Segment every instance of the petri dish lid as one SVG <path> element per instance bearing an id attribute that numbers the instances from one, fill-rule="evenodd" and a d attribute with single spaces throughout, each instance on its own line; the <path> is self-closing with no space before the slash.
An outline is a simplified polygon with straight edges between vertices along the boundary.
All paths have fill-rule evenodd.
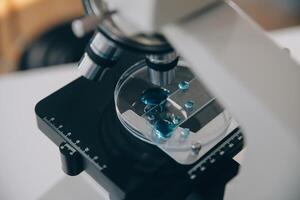
<path id="1" fill-rule="evenodd" d="M 117 115 L 120 121 L 127 130 L 132 134 L 143 141 L 157 146 L 167 153 L 178 162 L 184 164 L 190 164 L 194 162 L 199 158 L 199 154 L 192 155 L 196 144 L 201 144 L 201 146 L 208 146 L 221 138 L 225 137 L 228 128 L 231 122 L 231 118 L 228 114 L 212 95 L 208 91 L 197 77 L 190 70 L 181 59 L 175 69 L 176 77 L 171 84 L 163 87 L 159 87 L 151 83 L 148 73 L 148 68 L 144 60 L 129 68 L 120 78 L 116 86 L 114 96 Z"/>

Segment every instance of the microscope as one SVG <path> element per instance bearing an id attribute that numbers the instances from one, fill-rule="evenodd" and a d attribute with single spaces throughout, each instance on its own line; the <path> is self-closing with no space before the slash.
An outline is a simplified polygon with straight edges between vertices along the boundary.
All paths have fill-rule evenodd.
<path id="1" fill-rule="evenodd" d="M 80 37 L 89 32 L 94 31 L 94 35 L 87 46 L 79 65 L 79 70 L 82 76 L 39 102 L 36 107 L 37 127 L 59 147 L 63 170 L 67 175 L 75 176 L 85 171 L 107 191 L 112 200 L 133 200 L 137 199 L 152 200 L 178 199 L 189 200 L 223 199 L 225 187 L 230 180 L 237 175 L 240 166 L 232 159 L 244 146 L 244 137 L 240 127 L 250 136 L 246 146 L 252 145 L 258 148 L 249 148 L 249 159 L 244 162 L 250 166 L 249 172 L 241 178 L 240 190 L 236 193 L 226 192 L 227 199 L 281 199 L 271 191 L 275 186 L 264 185 L 255 193 L 247 183 L 253 183 L 261 171 L 255 167 L 255 160 L 264 159 L 270 161 L 264 167 L 274 164 L 276 158 L 262 157 L 274 148 L 264 150 L 258 134 L 273 137 L 273 141 L 265 141 L 267 147 L 278 143 L 289 148 L 281 151 L 280 159 L 285 160 L 285 153 L 291 155 L 300 151 L 294 151 L 298 141 L 288 137 L 284 139 L 277 137 L 284 130 L 294 137 L 299 125 L 295 120 L 287 120 L 294 116 L 298 116 L 299 91 L 295 90 L 295 83 L 300 83 L 300 73 L 294 62 L 285 51 L 273 44 L 253 22 L 232 2 L 216 0 L 185 1 L 181 0 L 113 0 L 109 1 L 97 0 L 82 0 L 87 17 L 74 21 L 73 26 L 74 33 Z M 278 102 L 284 98 L 273 90 L 288 88 L 293 92 L 293 99 L 288 99 L 294 109 L 279 109 Z M 269 173 L 264 173 L 262 183 L 270 182 L 271 171 L 278 169 L 273 166 Z M 290 75 L 288 80 L 282 83 L 280 77 Z M 296 190 L 288 196 L 298 195 Z M 294 167 L 300 165 L 296 158 Z M 270 68 L 274 72 L 269 77 Z M 284 64 L 285 68 L 281 69 L 280 64 Z M 257 189 L 260 185 L 250 186 Z M 283 129 L 289 124 L 289 129 Z"/>

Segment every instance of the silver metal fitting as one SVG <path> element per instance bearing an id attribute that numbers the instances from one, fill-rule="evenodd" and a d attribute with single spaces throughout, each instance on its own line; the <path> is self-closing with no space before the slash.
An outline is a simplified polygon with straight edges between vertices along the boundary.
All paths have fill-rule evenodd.
<path id="1" fill-rule="evenodd" d="M 96 81 L 100 81 L 103 77 L 105 73 L 106 72 L 111 68 L 114 63 L 120 56 L 122 50 L 100 33 L 96 33 L 90 43 L 87 49 L 88 49 L 83 56 L 80 62 L 79 63 L 79 70 L 82 76 L 83 76 L 88 79 Z"/>
<path id="2" fill-rule="evenodd" d="M 112 61 L 118 59 L 122 51 L 119 47 L 116 46 L 113 42 L 108 39 L 103 35 L 101 33 L 97 32 L 94 36 L 90 44 L 90 47 L 93 52 L 97 55 L 101 57 Z"/>
<path id="3" fill-rule="evenodd" d="M 165 86 L 171 84 L 172 82 L 175 78 L 175 74 L 177 62 L 175 61 L 179 58 L 175 52 L 170 52 L 172 53 L 163 54 L 151 55 L 147 55 L 146 57 L 148 64 L 148 71 L 149 77 L 151 81 L 154 85 L 161 86 Z"/>
<path id="4" fill-rule="evenodd" d="M 167 64 L 172 62 L 176 59 L 177 59 L 178 56 L 176 52 L 170 52 L 172 53 L 162 54 L 158 54 L 146 55 L 146 58 L 151 62 L 155 64 Z"/>
<path id="5" fill-rule="evenodd" d="M 191 148 L 193 156 L 194 155 L 198 155 L 200 151 L 202 148 L 202 144 L 199 142 L 195 142 L 197 143 L 192 144 Z"/>

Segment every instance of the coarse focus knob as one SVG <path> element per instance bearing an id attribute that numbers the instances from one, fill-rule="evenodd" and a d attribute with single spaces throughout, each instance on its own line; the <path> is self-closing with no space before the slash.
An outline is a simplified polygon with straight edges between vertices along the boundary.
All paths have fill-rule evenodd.
<path id="1" fill-rule="evenodd" d="M 59 147 L 61 156 L 62 166 L 63 171 L 68 175 L 73 176 L 75 176 L 79 174 L 83 171 L 83 161 L 81 156 L 78 151 L 75 150 L 72 146 L 65 142 L 63 142 Z"/>

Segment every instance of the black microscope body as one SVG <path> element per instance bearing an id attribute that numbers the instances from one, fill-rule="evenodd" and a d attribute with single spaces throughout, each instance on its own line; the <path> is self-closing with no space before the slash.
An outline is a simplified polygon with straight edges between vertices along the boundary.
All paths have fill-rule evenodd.
<path id="1" fill-rule="evenodd" d="M 115 66 L 105 74 L 101 81 L 92 81 L 82 77 L 75 80 L 39 102 L 35 110 L 39 129 L 59 147 L 64 173 L 73 176 L 85 171 L 111 194 L 111 199 L 141 200 L 153 200 L 182 199 L 190 200 L 197 199 L 223 199 L 224 188 L 226 183 L 237 174 L 239 166 L 232 158 L 243 148 L 243 137 L 240 130 L 236 129 L 200 159 L 191 165 L 182 165 L 178 163 L 157 147 L 140 140 L 128 132 L 122 125 L 117 116 L 114 103 L 114 91 L 116 83 L 123 72 L 138 61 L 144 59 L 144 55 L 128 51 L 124 51 Z"/>

